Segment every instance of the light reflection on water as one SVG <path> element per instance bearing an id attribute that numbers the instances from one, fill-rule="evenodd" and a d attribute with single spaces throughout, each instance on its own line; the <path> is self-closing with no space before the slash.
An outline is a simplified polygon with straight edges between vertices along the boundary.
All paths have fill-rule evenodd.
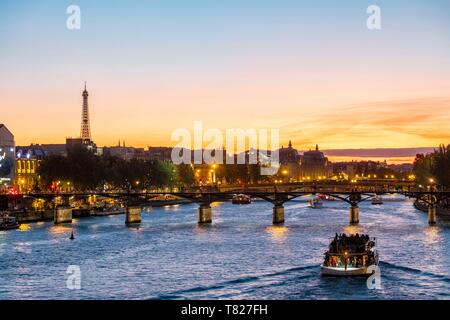
<path id="1" fill-rule="evenodd" d="M 270 236 L 272 240 L 279 243 L 283 243 L 287 236 L 288 231 L 288 227 L 284 226 L 268 226 L 266 229 L 266 231 Z"/>
<path id="2" fill-rule="evenodd" d="M 213 224 L 204 226 L 197 225 L 197 204 L 153 208 L 151 214 L 143 213 L 141 225 L 125 227 L 124 215 L 78 219 L 72 224 L 54 226 L 52 222 L 26 224 L 16 231 L 0 232 L 0 298 L 71 299 L 109 298 L 120 299 L 171 298 L 288 299 L 414 299 L 450 299 L 450 228 L 443 223 L 429 228 L 426 215 L 415 210 L 410 202 L 386 201 L 382 206 L 372 206 L 368 203 L 360 204 L 360 225 L 348 226 L 349 213 L 347 205 L 339 201 L 325 202 L 324 210 L 312 210 L 303 200 L 285 204 L 286 222 L 284 226 L 272 226 L 272 206 L 264 201 L 257 201 L 249 205 L 241 206 L 219 203 L 213 203 Z M 323 254 L 334 234 L 343 233 L 367 233 L 378 239 L 382 274 L 382 290 L 374 291 L 368 290 L 364 280 L 323 278 L 319 276 Z M 82 288 L 79 292 L 66 289 L 66 273 L 68 265 L 79 265 L 82 272 Z M 68 240 L 73 229 L 75 240 Z"/>
<path id="3" fill-rule="evenodd" d="M 62 225 L 54 225 L 48 228 L 48 232 L 54 235 L 66 234 L 70 234 L 71 233 L 73 229 L 72 226 L 68 225 L 69 224 L 66 224 Z M 95 229 L 95 226 L 94 227 Z"/>
<path id="4" fill-rule="evenodd" d="M 424 229 L 424 240 L 426 243 L 439 245 L 439 242 L 443 240 L 440 236 L 440 228 L 436 226 L 430 226 Z"/>
<path id="5" fill-rule="evenodd" d="M 23 232 L 31 230 L 31 228 L 30 224 L 24 223 L 23 223 L 19 226 L 18 231 Z"/>

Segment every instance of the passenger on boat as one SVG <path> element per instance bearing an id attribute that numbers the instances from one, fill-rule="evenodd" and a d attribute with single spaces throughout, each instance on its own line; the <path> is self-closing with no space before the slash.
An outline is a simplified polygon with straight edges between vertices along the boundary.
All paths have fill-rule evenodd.
<path id="1" fill-rule="evenodd" d="M 366 245 L 369 240 L 369 235 L 359 235 L 359 234 L 347 236 L 346 234 L 336 234 L 335 237 L 329 246 L 329 252 L 341 253 L 345 250 L 353 253 L 358 252 L 363 252 L 367 249 L 372 247 L 375 245 L 373 241 L 371 241 L 366 249 Z"/>

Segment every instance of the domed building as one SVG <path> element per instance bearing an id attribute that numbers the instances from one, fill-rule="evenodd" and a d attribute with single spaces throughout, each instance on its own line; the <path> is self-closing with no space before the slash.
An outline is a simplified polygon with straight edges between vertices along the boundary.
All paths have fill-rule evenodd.
<path id="1" fill-rule="evenodd" d="M 317 144 L 315 150 L 311 150 L 304 153 L 301 160 L 301 172 L 302 180 L 320 180 L 329 178 L 332 174 L 332 168 L 328 160 L 325 156 L 323 152 L 319 151 L 319 147 Z"/>
<path id="2" fill-rule="evenodd" d="M 332 167 L 327 157 L 325 157 L 324 153 L 320 151 L 317 144 L 315 150 L 310 150 L 303 153 L 303 155 L 296 149 L 292 147 L 292 143 L 290 140 L 288 147 L 279 149 L 280 168 L 278 172 L 278 176 L 283 178 L 283 182 L 295 182 L 306 181 L 323 180 L 332 177 Z"/>
<path id="3" fill-rule="evenodd" d="M 301 165 L 300 167 L 301 160 L 301 156 L 297 149 L 294 149 L 290 140 L 287 148 L 282 147 L 279 151 L 280 167 L 278 174 L 282 177 L 284 182 L 296 182 L 300 180 L 301 174 Z"/>

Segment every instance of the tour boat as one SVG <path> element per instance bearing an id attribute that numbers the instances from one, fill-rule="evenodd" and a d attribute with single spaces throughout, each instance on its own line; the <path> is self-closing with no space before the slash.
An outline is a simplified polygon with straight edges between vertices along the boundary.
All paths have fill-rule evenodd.
<path id="1" fill-rule="evenodd" d="M 310 200 L 310 207 L 314 209 L 319 209 L 323 208 L 323 203 L 321 199 L 319 198 L 312 198 L 314 199 Z"/>
<path id="2" fill-rule="evenodd" d="M 376 195 L 376 196 L 372 198 L 371 203 L 372 201 L 372 205 L 379 205 L 383 204 L 383 202 L 382 198 L 378 195 Z"/>
<path id="3" fill-rule="evenodd" d="M 376 247 L 376 238 L 371 238 L 367 235 L 361 235 L 357 234 L 348 236 L 344 234 L 340 235 L 336 234 L 335 238 L 330 242 L 329 249 L 325 254 L 324 262 L 321 266 L 321 274 L 324 276 L 370 276 L 373 272 L 368 268 L 371 266 L 378 266 L 378 253 Z"/>
<path id="4" fill-rule="evenodd" d="M 335 201 L 335 198 L 332 197 L 326 194 L 319 194 L 318 197 L 319 198 L 322 200 L 327 201 Z"/>
<path id="5" fill-rule="evenodd" d="M 20 224 L 17 222 L 15 217 L 11 217 L 7 215 L 1 215 L 0 218 L 0 231 L 6 230 L 10 230 L 19 228 Z"/>
<path id="6" fill-rule="evenodd" d="M 232 204 L 240 204 L 238 205 L 246 204 L 250 204 L 251 202 L 251 197 L 247 195 L 241 194 L 233 196 L 232 200 Z"/>

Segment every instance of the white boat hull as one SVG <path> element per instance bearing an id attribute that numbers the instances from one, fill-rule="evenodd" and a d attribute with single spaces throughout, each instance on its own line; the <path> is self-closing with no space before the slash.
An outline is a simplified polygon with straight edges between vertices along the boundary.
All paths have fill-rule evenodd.
<path id="1" fill-rule="evenodd" d="M 326 276 L 369 276 L 373 273 L 367 271 L 367 267 L 356 268 L 352 267 L 348 267 L 347 269 L 340 267 L 329 267 L 321 265 L 321 275 Z"/>

